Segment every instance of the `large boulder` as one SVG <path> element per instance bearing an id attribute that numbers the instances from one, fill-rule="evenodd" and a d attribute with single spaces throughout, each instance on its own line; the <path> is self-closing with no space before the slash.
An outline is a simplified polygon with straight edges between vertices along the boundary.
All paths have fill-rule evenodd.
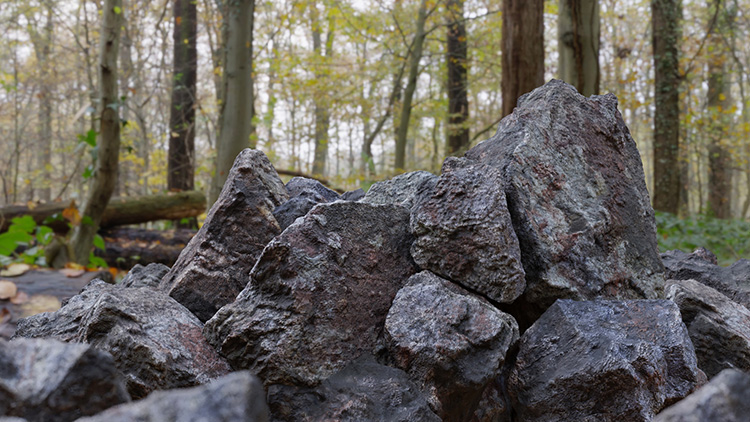
<path id="1" fill-rule="evenodd" d="M 508 379 L 508 389 L 518 421 L 649 421 L 661 410 L 685 397 L 705 381 L 705 376 L 698 368 L 694 350 L 677 306 L 669 300 L 589 301 L 558 300 L 521 337 L 517 359 Z"/>
<path id="2" fill-rule="evenodd" d="M 231 368 L 202 337 L 203 324 L 184 307 L 165 294 L 149 287 L 125 288 L 94 280 L 80 294 L 70 299 L 66 305 L 56 312 L 39 314 L 19 321 L 16 336 L 30 338 L 50 337 L 65 341 L 88 343 L 98 349 L 111 353 L 119 370 L 124 376 L 128 391 L 133 398 L 142 398 L 153 390 L 192 386 L 208 382 L 229 372 Z"/>
<path id="3" fill-rule="evenodd" d="M 704 386 L 681 401 L 664 410 L 654 418 L 652 422 L 746 422 L 750 413 L 750 374 L 734 369 L 725 369 Z"/>
<path id="4" fill-rule="evenodd" d="M 416 171 L 398 175 L 391 179 L 376 183 L 371 186 L 361 201 L 366 203 L 377 204 L 394 204 L 401 205 L 409 209 L 422 202 L 431 194 L 437 180 L 437 176 L 426 171 Z"/>
<path id="5" fill-rule="evenodd" d="M 502 120 L 496 134 L 467 152 L 466 158 L 498 168 L 503 175 L 508 206 L 520 245 L 527 284 L 523 309 L 531 322 L 558 298 L 583 300 L 596 298 L 647 299 L 663 297 L 663 268 L 657 248 L 655 221 L 646 186 L 640 155 L 618 110 L 616 97 L 611 94 L 586 98 L 563 81 L 554 80 L 521 97 L 514 112 Z"/>
<path id="6" fill-rule="evenodd" d="M 265 422 L 269 420 L 263 385 L 255 376 L 245 370 L 224 376 L 206 385 L 183 389 L 153 392 L 145 399 L 115 407 L 91 417 L 79 419 L 79 422 L 200 422 Z"/>
<path id="7" fill-rule="evenodd" d="M 130 400 L 123 381 L 115 366 L 111 356 L 88 345 L 78 344 L 69 344 L 50 339 L 16 339 L 9 342 L 0 339 L 0 415 L 21 417 L 31 422 L 68 422 L 82 416 L 93 415 L 110 407 Z"/>
<path id="8" fill-rule="evenodd" d="M 456 282 L 497 302 L 511 303 L 522 294 L 526 285 L 518 241 L 508 212 L 501 174 L 495 167 L 481 164 L 473 164 L 466 159 L 448 158 L 443 166 L 443 171 L 431 195 L 412 209 L 410 227 L 416 238 L 411 250 L 416 263 L 421 267 Z"/>
<path id="9" fill-rule="evenodd" d="M 404 370 L 423 391 L 435 413 L 444 421 L 459 421 L 468 420 L 478 406 L 484 392 L 494 379 L 498 378 L 508 350 L 519 338 L 517 322 L 510 316 L 498 310 L 482 297 L 472 294 L 456 285 L 429 272 L 425 271 L 411 277 L 406 285 L 398 293 L 388 314 L 385 325 L 385 342 L 395 366 Z"/>
<path id="10" fill-rule="evenodd" d="M 181 253 L 176 263 L 162 281 L 160 288 L 193 312 L 204 323 L 222 306 L 233 301 L 249 280 L 248 275 L 266 244 L 282 230 L 272 214 L 275 208 L 289 198 L 283 183 L 268 159 L 261 151 L 245 149 L 237 157 L 219 197 L 208 213 L 204 224 Z"/>
<path id="11" fill-rule="evenodd" d="M 266 247 L 251 274 L 251 281 L 234 302 L 222 308 L 205 326 L 204 335 L 235 369 L 251 369 L 267 384 L 279 383 L 314 386 L 362 354 L 372 350 L 381 331 L 390 305 L 397 292 L 417 269 L 408 251 L 413 239 L 408 230 L 409 212 L 402 206 L 340 201 L 316 206 L 304 217 L 289 227 Z"/>
<path id="12" fill-rule="evenodd" d="M 429 405 L 416 386 L 403 371 L 379 364 L 370 355 L 364 355 L 330 377 L 314 388 L 273 385 L 268 388 L 268 398 L 273 420 L 286 422 L 343 421 L 435 422 L 442 420 L 431 411 Z"/>
<path id="13" fill-rule="evenodd" d="M 669 251 L 661 255 L 666 270 L 665 275 L 666 279 L 681 280 L 695 280 L 720 292 L 732 300 L 750 309 L 750 261 L 745 259 L 738 260 L 729 267 L 722 267 L 717 264 L 715 256 L 707 250 L 700 248 L 692 253 L 688 253 L 677 250 Z"/>
<path id="14" fill-rule="evenodd" d="M 305 215 L 317 204 L 331 202 L 335 201 L 339 199 L 339 194 L 323 185 L 319 181 L 302 177 L 294 177 L 286 184 L 286 189 L 289 194 L 289 200 L 280 205 L 274 209 L 273 214 L 279 224 L 282 231 L 292 224 L 296 219 Z"/>
<path id="15" fill-rule="evenodd" d="M 716 290 L 694 280 L 668 280 L 666 290 L 667 298 L 675 302 L 679 307 L 683 321 L 686 325 L 697 356 L 699 366 L 710 379 L 726 368 L 735 368 L 745 371 L 750 371 L 750 310 L 731 300 Z"/>

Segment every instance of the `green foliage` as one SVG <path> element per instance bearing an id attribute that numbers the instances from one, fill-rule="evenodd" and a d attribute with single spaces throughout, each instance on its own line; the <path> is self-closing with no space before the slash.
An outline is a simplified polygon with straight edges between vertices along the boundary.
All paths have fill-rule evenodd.
<path id="1" fill-rule="evenodd" d="M 726 266 L 741 258 L 750 258 L 750 222 L 739 220 L 724 220 L 712 218 L 704 215 L 698 215 L 687 218 L 681 218 L 669 213 L 656 212 L 656 219 L 659 248 L 661 252 L 676 249 L 691 252 L 700 247 L 704 247 L 714 253 L 717 257 L 720 265 Z"/>

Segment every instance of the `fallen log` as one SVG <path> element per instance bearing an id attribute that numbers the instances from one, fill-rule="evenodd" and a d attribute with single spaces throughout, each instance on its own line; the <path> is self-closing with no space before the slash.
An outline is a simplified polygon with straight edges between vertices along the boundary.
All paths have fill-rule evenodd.
<path id="1" fill-rule="evenodd" d="M 178 220 L 186 218 L 196 217 L 206 210 L 206 198 L 204 192 L 194 191 L 171 193 L 152 195 L 114 198 L 110 200 L 100 225 L 103 228 L 161 220 Z M 7 230 L 13 218 L 24 215 L 30 215 L 38 224 L 42 224 L 46 218 L 62 212 L 68 207 L 70 203 L 51 203 L 38 205 L 32 208 L 25 206 L 16 205 L 0 207 L 0 232 Z M 67 221 L 55 221 L 48 225 L 60 234 L 68 231 Z"/>

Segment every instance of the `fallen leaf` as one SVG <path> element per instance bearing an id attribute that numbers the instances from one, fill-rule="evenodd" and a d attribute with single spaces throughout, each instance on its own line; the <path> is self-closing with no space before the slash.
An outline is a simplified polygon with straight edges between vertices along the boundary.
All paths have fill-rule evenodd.
<path id="1" fill-rule="evenodd" d="M 15 263 L 8 266 L 7 269 L 0 270 L 0 277 L 12 277 L 19 276 L 24 274 L 31 269 L 31 265 L 19 263 Z"/>
<path id="2" fill-rule="evenodd" d="M 7 280 L 0 280 L 0 300 L 6 300 L 15 297 L 18 291 L 16 284 L 11 281 Z"/>
<path id="3" fill-rule="evenodd" d="M 3 308 L 0 312 L 0 324 L 8 322 L 12 317 L 11 313 L 7 308 Z"/>
<path id="4" fill-rule="evenodd" d="M 20 317 L 26 317 L 45 312 L 53 312 L 59 310 L 61 306 L 61 302 L 57 297 L 49 295 L 34 295 L 30 297 L 29 301 L 21 306 Z"/>
<path id="5" fill-rule="evenodd" d="M 64 274 L 66 277 L 71 278 L 75 278 L 79 277 L 85 273 L 85 269 L 84 269 L 63 268 L 65 269 L 60 270 L 60 273 Z"/>
<path id="6" fill-rule="evenodd" d="M 19 305 L 27 303 L 29 301 L 29 297 L 28 294 L 22 291 L 18 291 L 18 293 L 14 297 L 10 299 L 10 302 L 14 304 Z"/>
<path id="7" fill-rule="evenodd" d="M 78 264 L 74 262 L 69 262 L 65 264 L 65 269 L 81 270 L 85 269 L 85 266 Z"/>

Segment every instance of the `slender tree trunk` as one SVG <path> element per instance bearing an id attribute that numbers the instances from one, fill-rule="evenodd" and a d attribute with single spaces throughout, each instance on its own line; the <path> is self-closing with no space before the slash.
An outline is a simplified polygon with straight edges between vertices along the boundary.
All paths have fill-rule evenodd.
<path id="1" fill-rule="evenodd" d="M 469 149 L 469 129 L 467 125 L 469 114 L 467 68 L 468 64 L 467 57 L 467 34 L 464 19 L 464 0 L 448 0 L 447 5 L 449 18 L 447 40 L 447 87 L 449 111 L 447 134 L 447 154 L 452 155 L 458 155 Z"/>
<path id="2" fill-rule="evenodd" d="M 92 185 L 84 205 L 83 222 L 75 227 L 71 242 L 73 259 L 80 264 L 87 264 L 93 243 L 93 239 L 116 184 L 117 176 L 120 140 L 120 129 L 117 68 L 117 63 L 122 17 L 122 0 L 104 0 L 102 7 L 102 23 L 99 59 L 100 113 L 100 133 L 96 169 Z"/>
<path id="3" fill-rule="evenodd" d="M 586 96 L 594 95 L 599 93 L 600 76 L 599 58 L 600 34 L 599 0 L 560 0 L 558 27 L 559 68 L 560 79 L 575 86 L 580 93 Z"/>
<path id="4" fill-rule="evenodd" d="M 654 127 L 653 160 L 654 176 L 653 201 L 655 210 L 677 214 L 680 206 L 681 176 L 680 162 L 679 123 L 679 87 L 680 83 L 679 66 L 679 50 L 681 10 L 680 0 L 651 0 L 652 16 L 653 50 L 655 74 L 655 104 Z"/>
<path id="5" fill-rule="evenodd" d="M 250 147 L 251 121 L 248 117 L 252 108 L 252 99 L 247 95 L 250 90 L 252 76 L 252 53 L 251 49 L 253 38 L 251 27 L 248 23 L 253 19 L 255 0 L 239 0 L 229 2 L 224 16 L 226 28 L 223 81 L 222 91 L 225 96 L 221 109 L 220 126 L 220 131 L 217 143 L 217 151 L 216 168 L 209 199 L 209 205 L 213 204 L 219 195 L 229 172 L 237 155 L 245 148 Z"/>
<path id="6" fill-rule="evenodd" d="M 425 26 L 428 13 L 427 8 L 428 4 L 427 0 L 422 0 L 419 7 L 418 15 L 416 25 L 416 31 L 411 45 L 409 57 L 409 72 L 406 86 L 404 92 L 400 116 L 397 128 L 395 159 L 395 170 L 400 171 L 405 169 L 405 160 L 408 131 L 413 98 L 416 90 L 417 82 L 419 71 L 419 64 L 422 57 L 424 41 L 426 37 Z"/>
<path id="7" fill-rule="evenodd" d="M 543 16 L 544 4 L 543 0 L 503 0 L 502 44 L 502 116 L 508 116 L 516 106 L 518 98 L 522 95 L 544 84 L 544 31 Z"/>
<path id="8" fill-rule="evenodd" d="M 329 61 L 333 53 L 332 49 L 333 45 L 334 23 L 333 19 L 328 18 L 328 28 L 324 50 L 322 43 L 322 30 L 317 8 L 315 2 L 311 6 L 311 15 L 313 48 L 317 61 L 316 81 L 319 88 L 314 100 L 315 118 L 315 150 L 312 171 L 313 175 L 325 176 L 329 144 L 330 110 L 330 97 L 326 91 L 330 88 L 326 82 L 329 78 L 329 71 L 325 65 Z"/>

